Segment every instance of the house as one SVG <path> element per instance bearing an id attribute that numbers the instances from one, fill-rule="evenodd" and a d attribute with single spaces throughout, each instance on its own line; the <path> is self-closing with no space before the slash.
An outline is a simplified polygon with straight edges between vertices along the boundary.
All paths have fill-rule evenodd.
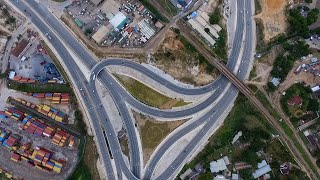
<path id="1" fill-rule="evenodd" d="M 291 106 L 301 106 L 303 102 L 303 99 L 299 96 L 293 96 L 292 98 L 288 100 L 287 104 Z"/>
<path id="2" fill-rule="evenodd" d="M 16 47 L 15 47 L 11 53 L 13 55 L 18 58 L 22 57 L 23 55 L 31 45 L 28 40 L 24 39 L 22 39 L 20 43 L 18 43 Z"/>
<path id="3" fill-rule="evenodd" d="M 270 82 L 276 87 L 280 84 L 280 80 L 282 79 L 274 77 L 273 77 L 271 81 Z"/>
<path id="4" fill-rule="evenodd" d="M 231 164 L 230 163 L 229 160 L 227 156 L 223 156 L 225 157 L 219 159 L 216 161 L 214 161 L 210 162 L 210 170 L 212 173 L 216 173 L 222 171 L 227 170 L 227 165 Z"/>
<path id="5" fill-rule="evenodd" d="M 259 177 L 263 176 L 269 172 L 271 171 L 271 167 L 267 164 L 266 160 L 264 160 L 260 163 L 258 163 L 258 169 L 252 174 L 255 179 L 259 178 Z"/>
<path id="6" fill-rule="evenodd" d="M 280 171 L 282 175 L 288 175 L 290 171 L 290 168 L 288 164 L 287 163 L 283 163 L 285 164 L 280 165 Z"/>

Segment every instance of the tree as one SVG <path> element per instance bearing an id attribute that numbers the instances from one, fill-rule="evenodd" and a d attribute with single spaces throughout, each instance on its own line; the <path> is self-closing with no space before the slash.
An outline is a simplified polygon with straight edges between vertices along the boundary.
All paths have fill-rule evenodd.
<path id="1" fill-rule="evenodd" d="M 220 9 L 218 7 L 209 17 L 209 23 L 212 24 L 219 24 L 221 19 Z"/>
<path id="2" fill-rule="evenodd" d="M 309 104 L 308 102 L 307 110 L 309 111 L 313 111 L 314 112 L 319 111 L 319 102 L 315 99 L 310 99 Z"/>
<path id="3" fill-rule="evenodd" d="M 305 3 L 312 3 L 312 0 L 305 0 Z"/>
<path id="4" fill-rule="evenodd" d="M 210 15 L 209 19 L 209 23 L 212 24 L 218 24 L 220 22 L 220 18 L 219 15 L 211 14 L 213 15 Z"/>

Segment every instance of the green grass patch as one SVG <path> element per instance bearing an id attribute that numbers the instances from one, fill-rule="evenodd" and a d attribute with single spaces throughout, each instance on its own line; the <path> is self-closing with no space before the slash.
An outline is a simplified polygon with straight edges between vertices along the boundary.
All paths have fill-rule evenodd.
<path id="1" fill-rule="evenodd" d="M 139 0 L 147 9 L 155 15 L 155 17 L 164 22 L 169 22 L 169 20 L 160 13 L 148 0 Z"/>
<path id="2" fill-rule="evenodd" d="M 227 31 L 224 29 L 222 29 L 219 33 L 220 37 L 216 40 L 216 43 L 213 49 L 213 52 L 226 63 L 227 61 Z"/>
<path id="3" fill-rule="evenodd" d="M 163 5 L 163 6 L 166 10 L 167 12 L 173 16 L 177 15 L 179 11 L 178 10 L 170 1 L 171 0 L 159 0 L 159 4 Z"/>
<path id="4" fill-rule="evenodd" d="M 96 164 L 98 157 L 98 155 L 93 137 L 89 136 L 86 136 L 86 143 L 83 156 L 72 175 L 67 179 L 70 180 L 99 180 L 100 178 L 97 168 Z"/>
<path id="5" fill-rule="evenodd" d="M 72 89 L 67 82 L 67 84 L 27 84 L 21 83 L 14 81 L 8 81 L 8 88 L 13 89 L 18 91 L 27 92 L 36 92 L 40 93 L 51 92 L 71 93 L 72 91 Z"/>
<path id="6" fill-rule="evenodd" d="M 126 76 L 120 75 L 115 75 L 115 76 L 120 82 L 130 93 L 133 96 L 138 100 L 150 106 L 155 107 L 166 109 L 173 107 L 176 107 L 180 105 L 185 105 L 185 102 L 182 100 L 176 100 L 172 98 L 170 98 L 158 92 L 138 81 L 132 78 Z"/>
<path id="7" fill-rule="evenodd" d="M 270 112 L 272 116 L 278 120 L 282 119 L 281 118 L 281 117 L 278 113 L 272 106 L 266 97 L 264 93 L 259 90 L 257 90 L 255 94 L 256 96 L 263 105 L 264 103 L 265 108 Z"/>
<path id="8" fill-rule="evenodd" d="M 199 175 L 198 180 L 206 180 L 213 179 L 213 175 L 208 171 L 207 172 L 200 174 L 200 177 Z"/>

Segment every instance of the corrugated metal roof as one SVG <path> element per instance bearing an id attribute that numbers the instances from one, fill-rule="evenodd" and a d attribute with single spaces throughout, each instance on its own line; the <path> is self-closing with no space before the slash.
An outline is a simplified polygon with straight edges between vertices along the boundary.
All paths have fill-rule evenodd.
<path id="1" fill-rule="evenodd" d="M 122 13 L 120 12 L 118 13 L 109 21 L 113 26 L 115 28 L 123 22 L 126 18 L 126 16 Z"/>
<path id="2" fill-rule="evenodd" d="M 205 21 L 209 22 L 210 17 L 208 15 L 206 12 L 202 12 L 200 15 Z"/>
<path id="3" fill-rule="evenodd" d="M 219 32 L 223 29 L 217 24 L 213 24 L 215 25 L 211 25 L 218 31 L 216 32 Z"/>
<path id="4" fill-rule="evenodd" d="M 188 20 L 188 21 L 192 27 L 193 28 L 201 34 L 201 37 L 202 35 L 211 46 L 212 46 L 217 42 L 214 39 L 205 32 L 203 27 L 196 21 L 193 19 L 192 19 Z"/>
<path id="5" fill-rule="evenodd" d="M 206 25 L 205 28 L 208 28 L 210 32 L 215 38 L 219 38 L 220 37 L 217 32 L 216 29 L 215 29 L 211 26 L 210 25 Z"/>
<path id="6" fill-rule="evenodd" d="M 207 24 L 206 20 L 201 17 L 202 16 L 198 16 L 195 18 L 199 23 L 199 24 L 203 26 L 204 28 Z"/>

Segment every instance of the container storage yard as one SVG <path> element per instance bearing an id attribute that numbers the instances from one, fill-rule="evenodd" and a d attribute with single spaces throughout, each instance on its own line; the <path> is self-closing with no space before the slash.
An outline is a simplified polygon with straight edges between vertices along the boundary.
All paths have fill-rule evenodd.
<path id="1" fill-rule="evenodd" d="M 76 165 L 78 152 L 79 138 L 70 134 L 67 130 L 64 130 L 42 119 L 33 116 L 27 112 L 16 107 L 13 107 L 8 104 L 4 111 L 0 111 L 0 152 L 2 156 L 0 159 L 0 163 L 6 164 L 6 168 L 7 177 L 13 177 L 17 179 L 21 178 L 28 179 L 65 179 L 69 176 Z M 20 99 L 14 99 L 27 106 L 27 104 L 48 117 L 49 112 L 52 112 L 60 116 L 59 111 L 46 105 L 35 105 Z M 10 99 L 6 102 L 10 103 Z M 61 114 L 62 116 L 66 114 Z"/>

